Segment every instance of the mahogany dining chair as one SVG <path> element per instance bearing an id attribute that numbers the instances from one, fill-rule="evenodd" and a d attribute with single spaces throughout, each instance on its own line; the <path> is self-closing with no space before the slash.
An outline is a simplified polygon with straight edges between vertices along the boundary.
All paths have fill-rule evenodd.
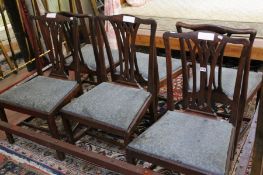
<path id="1" fill-rule="evenodd" d="M 166 50 L 167 66 L 167 100 L 168 112 L 144 132 L 132 141 L 126 148 L 127 158 L 128 162 L 135 163 L 139 159 L 144 160 L 163 167 L 186 174 L 227 174 L 230 166 L 230 159 L 233 154 L 234 148 L 234 139 L 237 122 L 242 116 L 239 112 L 239 105 L 245 101 L 246 88 L 242 87 L 242 80 L 246 81 L 248 72 L 246 68 L 247 60 L 249 57 L 250 43 L 247 39 L 231 38 L 218 33 L 200 30 L 193 32 L 180 33 L 172 32 L 165 32 L 163 36 Z M 241 45 L 243 49 L 240 54 L 239 65 L 237 71 L 233 101 L 231 108 L 232 112 L 230 118 L 230 122 L 218 119 L 212 108 L 212 104 L 214 99 L 213 92 L 213 85 L 216 80 L 215 76 L 216 64 L 226 44 Z M 178 111 L 174 110 L 172 69 L 170 41 L 175 38 L 180 40 L 180 47 L 182 63 L 183 77 L 183 95 L 185 106 L 185 111 Z M 197 73 L 201 76 L 200 81 L 196 81 Z M 189 62 L 193 65 L 189 72 Z M 195 68 L 199 65 L 199 69 Z"/>
<path id="2" fill-rule="evenodd" d="M 52 137 L 59 139 L 61 138 L 56 125 L 55 118 L 58 114 L 59 110 L 66 104 L 71 101 L 72 98 L 76 96 L 81 92 L 79 70 L 79 60 L 76 52 L 72 51 L 75 68 L 75 80 L 77 81 L 68 80 L 68 72 L 64 69 L 65 58 L 63 54 L 64 32 L 62 32 L 66 25 L 71 31 L 73 42 L 74 50 L 78 49 L 77 48 L 78 28 L 76 19 L 62 16 L 55 13 L 49 13 L 45 15 L 32 17 L 32 21 L 38 23 L 39 26 L 46 31 L 43 36 L 51 41 L 52 45 L 48 45 L 47 48 L 50 52 L 51 57 L 49 57 L 52 66 L 50 71 L 49 76 L 43 76 L 42 68 L 39 63 L 40 59 L 39 56 L 40 54 L 36 35 L 33 36 L 34 38 L 32 45 L 36 54 L 37 71 L 39 75 L 0 94 L 0 116 L 2 121 L 8 122 L 7 115 L 6 117 L 5 109 L 9 109 L 11 110 L 47 120 L 49 131 Z M 14 138 L 10 133 L 6 132 L 9 143 L 14 143 Z M 64 153 L 58 150 L 57 151 L 57 156 L 60 160 L 64 159 Z"/>

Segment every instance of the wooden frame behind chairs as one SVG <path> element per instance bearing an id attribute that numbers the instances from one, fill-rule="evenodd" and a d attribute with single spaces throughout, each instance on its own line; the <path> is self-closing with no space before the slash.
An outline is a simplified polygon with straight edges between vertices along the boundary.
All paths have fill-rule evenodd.
<path id="1" fill-rule="evenodd" d="M 44 119 L 48 121 L 49 130 L 52 137 L 58 139 L 60 138 L 55 121 L 55 117 L 58 113 L 61 107 L 68 103 L 74 97 L 79 94 L 81 89 L 79 84 L 80 80 L 79 71 L 79 63 L 76 52 L 73 53 L 76 71 L 75 72 L 75 78 L 79 82 L 67 80 L 64 80 L 68 78 L 64 65 L 65 59 L 62 52 L 63 42 L 63 29 L 66 25 L 71 29 L 74 41 L 73 42 L 74 48 L 77 49 L 76 41 L 78 37 L 77 26 L 77 21 L 73 18 L 67 18 L 60 15 L 50 16 L 46 15 L 31 18 L 35 21 L 38 22 L 41 27 L 46 29 L 45 37 L 48 37 L 54 46 L 46 48 L 50 50 L 53 57 L 50 57 L 50 62 L 52 65 L 51 71 L 49 77 L 45 76 L 42 76 L 42 68 L 39 63 L 39 50 L 36 35 L 33 36 L 34 38 L 32 45 L 37 56 L 36 62 L 39 75 L 28 81 L 15 87 L 14 87 L 0 95 L 0 110 L 1 120 L 4 122 L 8 122 L 4 109 L 8 109 Z M 14 143 L 14 137 L 8 132 L 6 133 L 9 143 Z M 63 159 L 65 154 L 58 150 L 57 155 L 59 159 Z M 53 77 L 58 77 L 61 79 L 53 78 Z M 12 128 L 8 129 L 12 131 Z"/>
<path id="2" fill-rule="evenodd" d="M 105 82 L 98 85 L 75 100 L 71 103 L 65 106 L 61 111 L 65 129 L 69 136 L 69 141 L 74 144 L 75 140 L 71 128 L 69 124 L 69 120 L 77 121 L 82 124 L 93 128 L 97 128 L 102 130 L 123 137 L 125 146 L 130 140 L 133 132 L 136 126 L 149 108 L 149 106 L 155 104 L 156 85 L 155 80 L 156 62 L 154 42 L 156 27 L 156 23 L 154 20 L 144 19 L 133 17 L 129 18 L 134 20 L 132 23 L 128 21 L 127 22 L 123 21 L 124 15 L 118 15 L 114 16 L 101 16 L 97 17 L 97 21 L 101 24 L 99 28 L 102 33 L 107 44 L 107 38 L 105 32 L 104 24 L 105 20 L 108 20 L 115 25 L 124 26 L 115 34 L 119 37 L 122 36 L 122 41 L 119 52 L 119 59 L 121 67 L 117 77 L 115 74 L 116 72 L 116 67 L 112 60 L 111 50 L 107 47 L 112 77 L 112 83 Z M 149 73 L 148 76 L 147 89 L 141 88 L 138 69 L 136 65 L 136 58 L 133 53 L 135 38 L 139 26 L 144 24 L 150 26 L 151 30 L 151 46 L 150 53 L 148 56 L 149 61 L 148 68 Z M 103 47 L 101 41 L 99 47 Z"/>
<path id="3" fill-rule="evenodd" d="M 260 89 L 262 81 L 261 78 L 263 73 L 259 73 L 250 71 L 250 57 L 252 49 L 253 44 L 256 36 L 257 31 L 254 29 L 238 29 L 221 26 L 217 26 L 209 24 L 188 24 L 181 22 L 177 22 L 176 26 L 178 33 L 182 33 L 185 29 L 194 31 L 199 30 L 203 30 L 220 33 L 220 34 L 238 38 L 239 37 L 248 37 L 251 46 L 249 52 L 249 59 L 246 60 L 246 70 L 250 73 L 245 75 L 245 79 L 248 79 L 248 81 L 243 81 L 242 88 L 243 92 L 246 88 L 247 94 L 245 103 L 240 105 L 240 113 L 243 117 L 244 109 L 257 93 L 256 108 L 257 106 L 260 94 Z M 215 101 L 225 104 L 231 105 L 233 101 L 232 97 L 234 88 L 235 76 L 230 76 L 237 73 L 236 69 L 223 67 L 222 65 L 224 60 L 224 56 L 223 53 L 226 47 L 224 47 L 218 61 L 217 65 L 219 69 L 215 76 L 217 76 L 218 82 L 214 88 L 214 92 L 217 92 L 217 95 L 215 97 Z M 240 130 L 242 123 L 242 119 L 241 117 L 237 124 L 237 128 L 235 144 L 236 145 L 238 140 L 237 140 Z M 229 83 L 223 83 L 225 78 Z M 231 92 L 227 92 L 230 87 L 232 90 Z"/>
<path id="4" fill-rule="evenodd" d="M 246 81 L 245 78 L 247 73 L 246 70 L 247 59 L 249 59 L 250 42 L 245 39 L 230 38 L 217 33 L 202 31 L 182 33 L 172 33 L 168 32 L 164 33 L 164 42 L 166 47 L 167 65 L 168 112 L 161 118 L 143 133 L 133 140 L 127 147 L 127 160 L 134 163 L 135 159 L 141 159 L 180 172 L 190 174 L 227 174 L 230 166 L 230 158 L 233 152 L 235 129 L 240 113 L 238 112 L 239 106 L 245 100 L 246 88 L 242 89 L 242 80 Z M 237 73 L 232 113 L 230 122 L 218 120 L 211 112 L 213 99 L 212 86 L 215 81 L 215 66 L 225 45 L 229 43 L 244 46 L 239 60 L 240 62 Z M 181 52 L 183 72 L 183 89 L 187 102 L 185 101 L 187 111 L 183 112 L 171 111 L 174 110 L 172 77 L 171 64 L 171 54 L 170 41 L 175 38 L 181 40 Z M 187 60 L 191 61 L 194 68 L 197 64 L 197 59 L 200 63 L 200 68 L 193 72 L 194 78 L 199 70 L 202 79 L 199 82 L 191 80 L 188 69 L 188 64 Z M 192 94 L 187 93 L 190 89 L 194 89 Z M 201 87 L 199 91 L 195 91 L 197 86 Z M 190 59 L 187 59 L 188 51 Z M 207 67 L 210 62 L 210 68 Z"/>

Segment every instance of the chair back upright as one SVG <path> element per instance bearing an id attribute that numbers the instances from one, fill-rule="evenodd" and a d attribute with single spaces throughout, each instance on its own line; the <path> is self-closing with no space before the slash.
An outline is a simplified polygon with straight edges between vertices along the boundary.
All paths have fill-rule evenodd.
<path id="1" fill-rule="evenodd" d="M 244 80 L 242 83 L 242 91 L 247 91 L 248 81 L 250 66 L 250 58 L 253 46 L 253 45 L 257 32 L 256 30 L 251 28 L 243 29 L 239 29 L 222 26 L 215 25 L 211 24 L 189 24 L 181 22 L 176 22 L 176 26 L 178 33 L 189 31 L 207 30 L 206 31 L 214 32 L 231 37 L 240 38 L 240 37 L 244 38 L 245 37 L 249 39 L 250 43 L 248 58 L 246 64 L 245 71 Z M 226 44 L 221 51 L 219 58 L 217 62 L 218 68 L 218 75 L 217 79 L 218 79 L 217 91 L 222 93 L 222 69 L 224 58 L 224 54 L 226 46 Z M 223 101 L 227 101 L 230 105 L 232 100 L 227 98 L 223 98 Z M 241 110 L 242 112 L 245 107 L 245 101 L 244 104 L 240 105 Z M 245 96 L 241 98 L 247 98 Z M 245 95 L 247 94 L 242 93 Z M 243 114 L 243 112 L 240 113 Z"/>
<path id="2" fill-rule="evenodd" d="M 49 54 L 49 60 L 52 66 L 50 76 L 66 79 L 69 79 L 68 72 L 66 68 L 66 56 L 65 52 L 66 50 L 65 45 L 70 46 L 71 51 L 73 59 L 75 76 L 75 80 L 79 81 L 80 83 L 79 62 L 78 53 L 74 51 L 78 50 L 78 43 L 79 37 L 77 21 L 75 18 L 71 17 L 71 18 L 67 17 L 54 13 L 48 13 L 41 16 L 31 16 L 32 20 L 38 25 L 41 31 L 45 41 L 46 49 L 50 51 Z M 39 51 L 39 47 L 36 36 L 35 42 L 33 45 L 35 51 Z M 66 39 L 69 37 L 65 35 L 66 31 L 71 34 L 69 39 Z M 38 52 L 36 55 L 40 55 Z M 40 66 L 38 69 L 42 69 Z"/>
<path id="3" fill-rule="evenodd" d="M 202 30 L 198 31 L 183 33 L 177 33 L 167 32 L 163 34 L 166 51 L 167 61 L 167 74 L 168 108 L 170 110 L 174 109 L 173 100 L 173 92 L 171 67 L 171 52 L 170 41 L 173 37 L 179 39 L 180 43 L 180 50 L 182 63 L 183 79 L 183 102 L 186 109 L 194 110 L 212 114 L 214 113 L 212 105 L 214 101 L 213 96 L 213 92 L 218 84 L 218 80 L 215 76 L 216 67 L 218 61 L 225 48 L 226 44 L 240 45 L 242 48 L 240 55 L 238 67 L 232 104 L 230 121 L 235 127 L 237 122 L 239 105 L 242 104 L 245 98 L 240 98 L 245 96 L 246 90 L 241 90 L 242 85 L 242 81 L 247 73 L 246 68 L 247 61 L 249 58 L 249 53 L 251 46 L 249 40 L 242 38 L 233 38 L 217 33 Z M 200 80 L 196 79 L 200 76 Z"/>
<path id="4" fill-rule="evenodd" d="M 93 4 L 93 2 L 84 0 L 76 0 L 75 3 L 76 7 L 76 11 L 77 11 L 76 15 L 83 14 L 90 14 L 88 15 L 93 16 L 97 15 L 97 9 L 94 9 Z M 79 21 L 80 25 L 80 29 L 81 33 L 87 44 L 90 43 L 90 37 L 89 39 L 90 29 L 90 23 L 88 18 L 80 18 Z"/>
<path id="5" fill-rule="evenodd" d="M 158 73 L 155 43 L 155 36 L 156 32 L 157 24 L 154 20 L 150 19 L 143 19 L 136 17 L 128 15 L 123 15 L 105 16 L 101 15 L 97 17 L 100 27 L 100 31 L 102 35 L 105 45 L 109 61 L 111 72 L 112 80 L 115 81 L 125 83 L 136 86 L 147 86 L 149 92 L 156 94 L 156 88 L 159 82 Z M 141 26 L 145 26 L 149 27 L 150 31 L 149 51 L 148 77 L 147 82 L 143 79 L 139 69 L 137 61 L 136 48 L 136 38 L 139 30 Z M 109 44 L 109 40 L 106 31 L 105 27 L 105 23 L 108 23 L 110 27 L 106 27 L 108 28 L 112 27 L 114 31 L 116 37 L 117 49 L 118 49 L 119 65 L 114 64 L 112 51 L 115 49 Z"/>

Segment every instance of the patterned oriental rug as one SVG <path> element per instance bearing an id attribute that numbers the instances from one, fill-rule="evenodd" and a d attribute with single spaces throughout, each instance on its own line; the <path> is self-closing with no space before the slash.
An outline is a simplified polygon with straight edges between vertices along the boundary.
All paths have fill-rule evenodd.
<path id="1" fill-rule="evenodd" d="M 15 144 L 11 145 L 6 141 L 0 141 L 0 175 L 12 175 L 16 174 L 21 175 L 40 175 L 53 174 L 60 175 L 64 174 L 71 175 L 115 175 L 116 173 L 77 158 L 70 155 L 66 155 L 66 159 L 64 161 L 60 161 L 55 158 L 55 151 L 46 147 L 37 144 L 28 140 L 19 137 L 15 137 L 16 140 Z M 88 135 L 81 138 L 76 144 L 79 147 L 119 160 L 126 161 L 125 156 L 125 150 L 114 144 L 96 138 L 90 135 L 99 135 L 118 142 L 122 142 L 119 138 L 96 130 L 91 130 Z M 180 89 L 182 88 L 182 77 L 178 77 L 174 83 L 174 99 L 177 101 L 176 106 L 177 110 L 181 108 L 180 100 L 182 99 L 182 93 Z M 138 127 L 134 135 L 135 137 L 146 129 L 150 124 L 150 120 L 145 117 Z M 166 175 L 176 175 L 179 174 L 157 166 L 153 170 Z M 33 119 L 31 122 L 37 125 L 48 128 L 46 122 L 40 119 Z M 63 133 L 63 126 L 60 117 L 57 117 L 57 124 L 61 133 Z M 159 111 L 161 112 L 165 110 L 165 101 L 159 101 Z M 149 168 L 152 164 L 141 161 L 137 163 Z M 166 92 L 166 88 L 164 86 L 160 91 L 161 96 L 165 96 Z M 222 105 L 218 105 L 218 111 L 229 112 L 222 109 L 225 107 Z M 238 146 L 239 147 L 237 155 L 241 152 L 241 148 L 244 143 L 241 141 Z M 92 88 L 90 85 L 84 84 L 84 89 L 88 89 Z M 236 157 L 235 161 L 238 161 L 237 156 Z M 252 107 L 250 111 L 253 111 Z M 35 132 L 41 132 L 40 130 Z"/>

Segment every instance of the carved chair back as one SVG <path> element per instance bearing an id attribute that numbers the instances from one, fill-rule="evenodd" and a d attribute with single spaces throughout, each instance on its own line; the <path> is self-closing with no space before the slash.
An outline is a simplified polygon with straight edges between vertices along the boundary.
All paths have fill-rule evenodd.
<path id="1" fill-rule="evenodd" d="M 77 21 L 74 17 L 69 18 L 55 13 L 50 13 L 40 16 L 31 16 L 33 22 L 36 22 L 40 29 L 44 38 L 45 45 L 47 50 L 50 50 L 49 55 L 49 59 L 52 66 L 50 76 L 66 79 L 68 78 L 68 73 L 66 67 L 66 63 L 65 44 L 72 47 L 70 47 L 73 59 L 74 65 L 75 79 L 80 83 L 79 62 L 78 53 L 73 51 L 78 50 L 78 28 Z M 34 51 L 39 52 L 38 45 L 36 35 L 33 46 Z M 66 39 L 65 30 L 70 34 L 70 39 Z M 38 66 L 38 70 L 43 68 Z M 37 58 L 37 63 L 40 58 Z M 40 55 L 39 53 L 35 54 Z"/>
<path id="2" fill-rule="evenodd" d="M 105 61 L 104 56 L 106 55 L 100 54 L 104 52 L 104 48 L 99 45 L 101 38 L 99 30 L 99 26 L 95 22 L 95 16 L 94 16 L 87 14 L 76 14 L 68 12 L 58 12 L 58 14 L 68 17 L 75 17 L 78 21 L 82 30 L 80 32 L 82 31 L 82 36 L 84 40 L 84 45 L 79 39 L 78 42 L 78 51 L 81 65 L 81 72 L 88 73 L 96 74 L 97 76 L 98 82 L 108 81 L 107 80 L 107 70 Z M 96 71 L 89 69 L 89 65 L 88 65 L 84 62 L 84 58 L 82 50 L 82 47 L 86 44 L 91 44 L 93 49 L 93 53 L 90 54 L 94 54 L 96 66 Z M 71 36 L 69 31 L 66 31 L 66 39 L 72 40 Z M 72 48 L 72 45 L 68 47 Z"/>
<path id="3" fill-rule="evenodd" d="M 214 101 L 213 92 L 218 84 L 218 80 L 215 76 L 216 66 L 218 61 L 223 53 L 226 44 L 240 45 L 242 48 L 240 55 L 237 72 L 233 100 L 231 107 L 232 113 L 231 112 L 230 122 L 235 126 L 239 115 L 238 111 L 239 105 L 243 103 L 245 99 L 246 89 L 241 90 L 243 80 L 248 72 L 247 72 L 246 68 L 249 57 L 249 52 L 251 48 L 251 44 L 247 39 L 241 38 L 231 38 L 221 34 L 208 31 L 194 31 L 196 32 L 180 33 L 176 33 L 166 32 L 164 35 L 164 41 L 166 50 L 167 62 L 167 75 L 168 105 L 168 109 L 172 110 L 174 108 L 172 94 L 173 92 L 171 66 L 171 51 L 170 42 L 171 38 L 175 38 L 179 39 L 182 64 L 183 78 L 183 101 L 185 108 L 200 111 L 207 113 L 214 113 L 212 105 Z M 200 76 L 200 80 L 196 79 Z M 220 63 L 218 67 L 222 66 Z M 190 62 L 191 66 L 188 66 Z"/>
<path id="4" fill-rule="evenodd" d="M 177 21 L 176 26 L 178 33 L 181 33 L 188 30 L 192 31 L 203 30 L 214 32 L 231 37 L 237 37 L 235 38 L 241 37 L 245 37 L 249 38 L 250 44 L 249 55 L 248 57 L 250 58 L 251 53 L 253 44 L 257 33 L 258 32 L 254 29 L 249 29 L 251 28 L 245 29 L 237 29 L 223 26 L 219 26 L 210 24 L 187 24 L 182 22 L 178 22 Z M 220 54 L 219 58 L 217 62 L 217 65 L 219 65 L 218 70 L 218 83 L 217 90 L 222 93 L 222 66 L 224 59 L 224 54 L 226 46 L 224 46 Z M 248 72 L 244 77 L 244 82 L 243 80 L 242 85 L 243 91 L 246 91 L 247 87 L 247 83 L 249 74 Z M 251 59 L 247 59 L 246 67 L 245 69 L 247 73 L 250 69 L 250 60 Z M 228 103 L 231 103 L 231 100 L 227 98 L 223 98 L 223 101 L 228 101 Z M 244 104 L 240 106 L 244 106 L 246 104 Z"/>
<path id="5" fill-rule="evenodd" d="M 104 41 L 104 42 L 109 60 L 111 71 L 112 80 L 140 87 L 141 86 L 147 86 L 149 92 L 155 94 L 158 82 L 158 74 L 156 52 L 155 43 L 155 39 L 156 29 L 157 25 L 155 21 L 151 19 L 143 19 L 136 17 L 128 15 L 124 15 L 104 16 L 97 16 L 102 38 L 100 42 Z M 148 27 L 150 30 L 149 52 L 148 63 L 148 75 L 147 82 L 143 79 L 137 62 L 136 47 L 135 43 L 138 32 L 141 26 Z M 109 42 L 105 28 L 106 21 L 108 24 L 108 28 L 112 27 L 115 35 L 118 49 L 119 65 L 114 64 L 112 51 L 113 49 Z"/>

